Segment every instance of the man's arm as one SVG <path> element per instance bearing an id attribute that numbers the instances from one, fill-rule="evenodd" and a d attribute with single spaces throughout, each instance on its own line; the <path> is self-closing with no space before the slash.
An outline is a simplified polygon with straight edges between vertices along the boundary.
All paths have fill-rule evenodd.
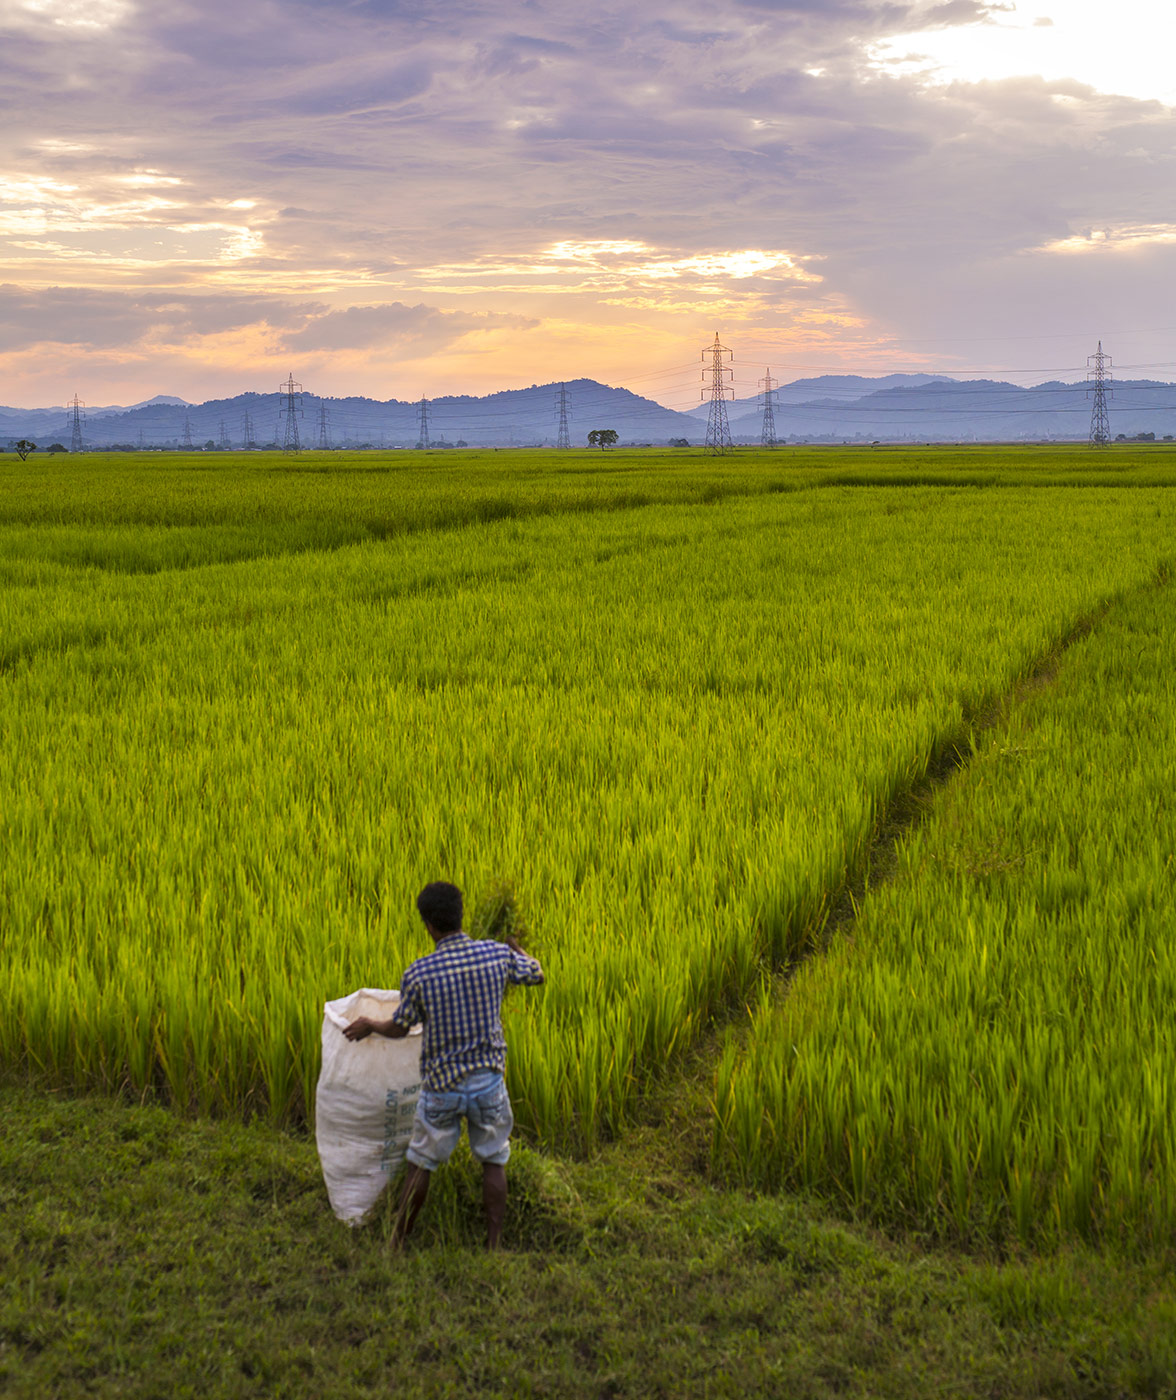
<path id="1" fill-rule="evenodd" d="M 503 941 L 513 955 L 508 980 L 517 985 L 542 985 L 546 978 L 537 959 L 525 953 L 518 941 L 512 935 Z"/>
<path id="2" fill-rule="evenodd" d="M 398 1023 L 392 1018 L 385 1021 L 378 1021 L 368 1017 L 359 1017 L 343 1029 L 343 1034 L 351 1041 L 362 1040 L 373 1032 L 390 1039 L 398 1039 L 406 1037 L 409 1033 L 409 1028 Z"/>
<path id="3" fill-rule="evenodd" d="M 408 1035 L 412 1026 L 424 1019 L 423 1009 L 420 1004 L 419 989 L 414 979 L 411 968 L 405 973 L 400 1002 L 390 1019 L 382 1021 L 367 1017 L 359 1017 L 344 1028 L 343 1033 L 348 1039 L 354 1041 L 363 1039 L 373 1032 L 391 1039 L 400 1039 Z"/>

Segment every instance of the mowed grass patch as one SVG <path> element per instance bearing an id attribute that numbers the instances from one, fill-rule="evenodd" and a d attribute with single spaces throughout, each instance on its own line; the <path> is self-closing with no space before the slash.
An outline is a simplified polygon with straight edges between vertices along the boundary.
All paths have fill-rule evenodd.
<path id="1" fill-rule="evenodd" d="M 165 1110 L 7 1087 L 0 1097 L 0 1391 L 19 1400 L 86 1394 L 103 1397 L 337 1396 L 372 1390 L 411 1397 L 469 1393 L 552 1397 L 841 1396 L 918 1400 L 940 1393 L 1009 1397 L 1171 1396 L 1176 1363 L 1171 1255 L 1133 1262 L 1078 1247 L 1049 1260 L 995 1259 L 921 1249 L 917 1240 L 888 1241 L 830 1219 L 812 1204 L 723 1193 L 670 1170 L 645 1139 L 582 1165 L 517 1153 L 504 1253 L 484 1255 L 468 1169 L 455 1164 L 441 1179 L 406 1253 L 388 1253 L 386 1212 L 361 1230 L 348 1230 L 329 1214 L 312 1144 L 304 1137 L 263 1126 L 187 1121 Z"/>

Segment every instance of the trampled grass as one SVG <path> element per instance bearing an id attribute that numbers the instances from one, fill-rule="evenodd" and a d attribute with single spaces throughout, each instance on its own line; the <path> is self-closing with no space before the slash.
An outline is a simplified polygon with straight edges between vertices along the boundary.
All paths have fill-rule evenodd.
<path id="1" fill-rule="evenodd" d="M 719 1072 L 715 1153 L 725 1171 L 757 1184 L 803 1186 L 831 1194 L 874 1218 L 1035 1242 L 1076 1234 L 1131 1243 L 1168 1241 L 1176 1218 L 1176 1097 L 1171 1074 L 1176 967 L 1172 722 L 1176 600 L 1170 587 L 1144 589 L 1112 611 L 1067 655 L 1055 685 L 1014 710 L 900 851 L 898 879 L 867 896 L 852 936 L 801 970 L 783 1005 L 765 1003 L 742 1053 L 732 1041 Z"/>
<path id="2" fill-rule="evenodd" d="M 261 1124 L 186 1118 L 159 1108 L 0 1085 L 0 1393 L 7 1399 L 186 1400 L 263 1395 L 295 1400 L 373 1393 L 422 1400 L 444 1395 L 541 1396 L 546 1400 L 673 1400 L 690 1395 L 726 1400 L 922 1400 L 939 1395 L 1170 1400 L 1176 1360 L 1172 1249 L 1140 1262 L 1078 1245 L 1049 1259 L 976 1260 L 914 1240 L 893 1243 L 821 1213 L 818 1203 L 716 1191 L 679 1163 L 680 1146 L 643 1127 L 585 1164 L 519 1148 L 511 1163 L 505 1252 L 485 1254 L 479 1176 L 463 1152 L 437 1179 L 407 1251 L 390 1252 L 391 1192 L 366 1229 L 343 1230 L 328 1209 L 313 1140 Z"/>
<path id="3" fill-rule="evenodd" d="M 63 1082 L 164 1090 L 185 1107 L 300 1119 L 312 1102 L 322 1001 L 360 985 L 391 984 L 423 946 L 411 900 L 426 879 L 453 877 L 474 897 L 508 880 L 543 948 L 549 985 L 507 1005 L 517 1115 L 546 1141 L 589 1144 L 621 1125 L 646 1083 L 729 1001 L 751 995 L 767 960 L 793 957 L 819 927 L 831 899 L 865 851 L 878 811 L 923 772 L 938 750 L 1086 614 L 1149 576 L 1168 552 L 1176 501 L 1165 489 L 900 487 L 880 492 L 805 482 L 804 467 L 671 457 L 645 465 L 632 456 L 510 479 L 504 462 L 469 469 L 395 466 L 397 527 L 374 537 L 372 482 L 289 470 L 278 488 L 258 463 L 221 463 L 189 490 L 152 476 L 154 463 L 116 462 L 117 491 L 77 463 L 50 503 L 29 486 L 0 535 L 5 584 L 0 594 L 0 838 L 7 857 L 0 875 L 0 1058 Z M 141 530 L 197 533 L 145 569 Z M 61 529 L 88 543 L 89 562 L 63 548 Z"/>

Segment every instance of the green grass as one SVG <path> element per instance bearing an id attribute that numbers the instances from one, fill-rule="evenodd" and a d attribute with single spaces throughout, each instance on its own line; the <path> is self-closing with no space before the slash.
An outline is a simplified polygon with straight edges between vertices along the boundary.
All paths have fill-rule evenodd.
<path id="1" fill-rule="evenodd" d="M 1176 1108 L 1171 1079 L 1172 1009 L 1176 985 L 1176 900 L 1172 676 L 1176 660 L 1176 593 L 1164 585 L 1144 588 L 1110 610 L 1064 658 L 1055 680 L 1016 705 L 899 851 L 897 878 L 865 898 L 852 934 L 801 971 L 782 1005 L 765 1001 L 744 1048 L 731 1043 L 720 1071 L 716 1152 L 740 1179 L 820 1189 L 870 1218 L 915 1220 L 933 1229 L 1046 1241 L 1071 1236 L 1167 1242 L 1176 1223 Z"/>
<path id="2" fill-rule="evenodd" d="M 422 946 L 411 900 L 425 880 L 448 874 L 476 897 L 506 879 L 542 945 L 550 979 L 542 995 L 511 1004 L 512 1083 L 521 1119 L 553 1142 L 589 1145 L 621 1130 L 642 1089 L 730 1003 L 752 994 L 766 961 L 794 955 L 812 939 L 842 883 L 864 856 L 878 813 L 1078 619 L 1149 574 L 1169 550 L 1176 496 L 1155 488 L 751 489 L 706 503 L 568 511 L 413 531 L 360 544 L 146 573 L 13 557 L 2 592 L 0 838 L 12 858 L 0 873 L 0 992 L 14 1013 L 0 1025 L 0 1058 L 63 1083 L 164 1090 L 180 1105 L 298 1119 L 308 1112 L 317 1073 L 321 1002 L 362 985 L 391 985 Z M 406 499 L 457 510 L 427 467 L 403 468 Z M 216 464 L 225 509 L 267 468 Z M 573 471 L 558 464 L 517 489 L 547 499 Z M 351 477 L 331 485 L 338 519 L 361 508 Z M 691 471 L 739 474 L 763 487 L 754 461 L 714 467 L 698 458 Z M 116 555 L 130 526 L 85 525 Z M 609 464 L 660 481 L 658 465 Z"/>
<path id="3" fill-rule="evenodd" d="M 62 458 L 22 474 L 0 459 L 0 822 L 0 1058 L 0 1393 L 23 1397 L 333 1395 L 1089 1397 L 1176 1395 L 1176 1259 L 1167 1222 L 1170 862 L 1168 822 L 1172 597 L 1153 586 L 1171 558 L 1168 452 L 815 450 L 710 461 L 696 454 L 471 454 L 441 459 Z M 467 1157 L 443 1173 L 408 1251 L 389 1255 L 390 1197 L 359 1232 L 333 1220 L 301 1116 L 314 1079 L 321 1000 L 364 983 L 390 983 L 420 947 L 410 898 L 437 873 L 460 878 L 489 930 L 507 907 L 545 957 L 549 987 L 508 1004 L 513 1088 L 522 1122 L 504 1256 L 481 1254 L 477 1182 Z M 774 963 L 815 947 L 825 918 L 875 856 L 876 827 L 1006 700 L 998 725 L 901 846 L 895 883 L 872 890 L 851 937 L 809 960 L 786 995 L 770 987 L 747 1035 L 737 1026 Z M 1069 653 L 1055 689 L 1017 685 L 1086 619 L 1096 630 Z M 1048 1049 L 1036 1083 L 1008 1046 Z M 710 1103 L 716 1060 L 720 1136 L 711 1180 Z"/>
<path id="4" fill-rule="evenodd" d="M 469 1163 L 447 1168 L 405 1254 L 388 1253 L 386 1210 L 367 1228 L 350 1232 L 329 1214 L 312 1145 L 304 1137 L 256 1125 L 187 1120 L 163 1110 L 8 1088 L 0 1091 L 0 1394 L 24 1399 L 275 1396 L 312 1400 L 361 1394 L 576 1397 L 787 1396 L 791 1400 L 860 1397 L 1161 1397 L 1176 1395 L 1176 1317 L 1170 1249 L 1142 1263 L 1076 1247 L 1050 1258 L 969 1256 L 839 1223 L 813 1203 L 716 1191 L 697 1178 L 673 1132 L 694 1130 L 693 1146 L 704 1146 L 702 1120 L 641 1128 L 622 1146 L 581 1165 L 516 1152 L 504 1254 L 484 1255 Z"/>
<path id="5" fill-rule="evenodd" d="M 945 486 L 984 488 L 1051 486 L 1168 486 L 1176 469 L 1176 452 L 1166 445 L 1118 447 L 1103 454 L 1070 446 L 904 448 L 900 447 L 745 449 L 713 458 L 698 450 L 492 451 L 321 453 L 92 453 L 20 460 L 0 453 L 0 516 L 4 560 L 146 572 L 342 546 L 472 523 L 574 512 L 594 513 L 650 505 L 695 504 L 824 487 Z"/>

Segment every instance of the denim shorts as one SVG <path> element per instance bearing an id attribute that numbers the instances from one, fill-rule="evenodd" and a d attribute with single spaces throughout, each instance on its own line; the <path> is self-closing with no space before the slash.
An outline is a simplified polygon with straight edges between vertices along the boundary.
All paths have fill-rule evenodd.
<path id="1" fill-rule="evenodd" d="M 422 1089 L 414 1117 L 412 1135 L 406 1155 L 409 1162 L 431 1172 L 448 1160 L 459 1141 L 463 1118 L 467 1124 L 471 1153 L 482 1164 L 506 1165 L 510 1155 L 510 1134 L 513 1127 L 513 1115 L 504 1077 L 495 1071 L 479 1071 L 468 1076 L 453 1089 L 445 1092 Z"/>

